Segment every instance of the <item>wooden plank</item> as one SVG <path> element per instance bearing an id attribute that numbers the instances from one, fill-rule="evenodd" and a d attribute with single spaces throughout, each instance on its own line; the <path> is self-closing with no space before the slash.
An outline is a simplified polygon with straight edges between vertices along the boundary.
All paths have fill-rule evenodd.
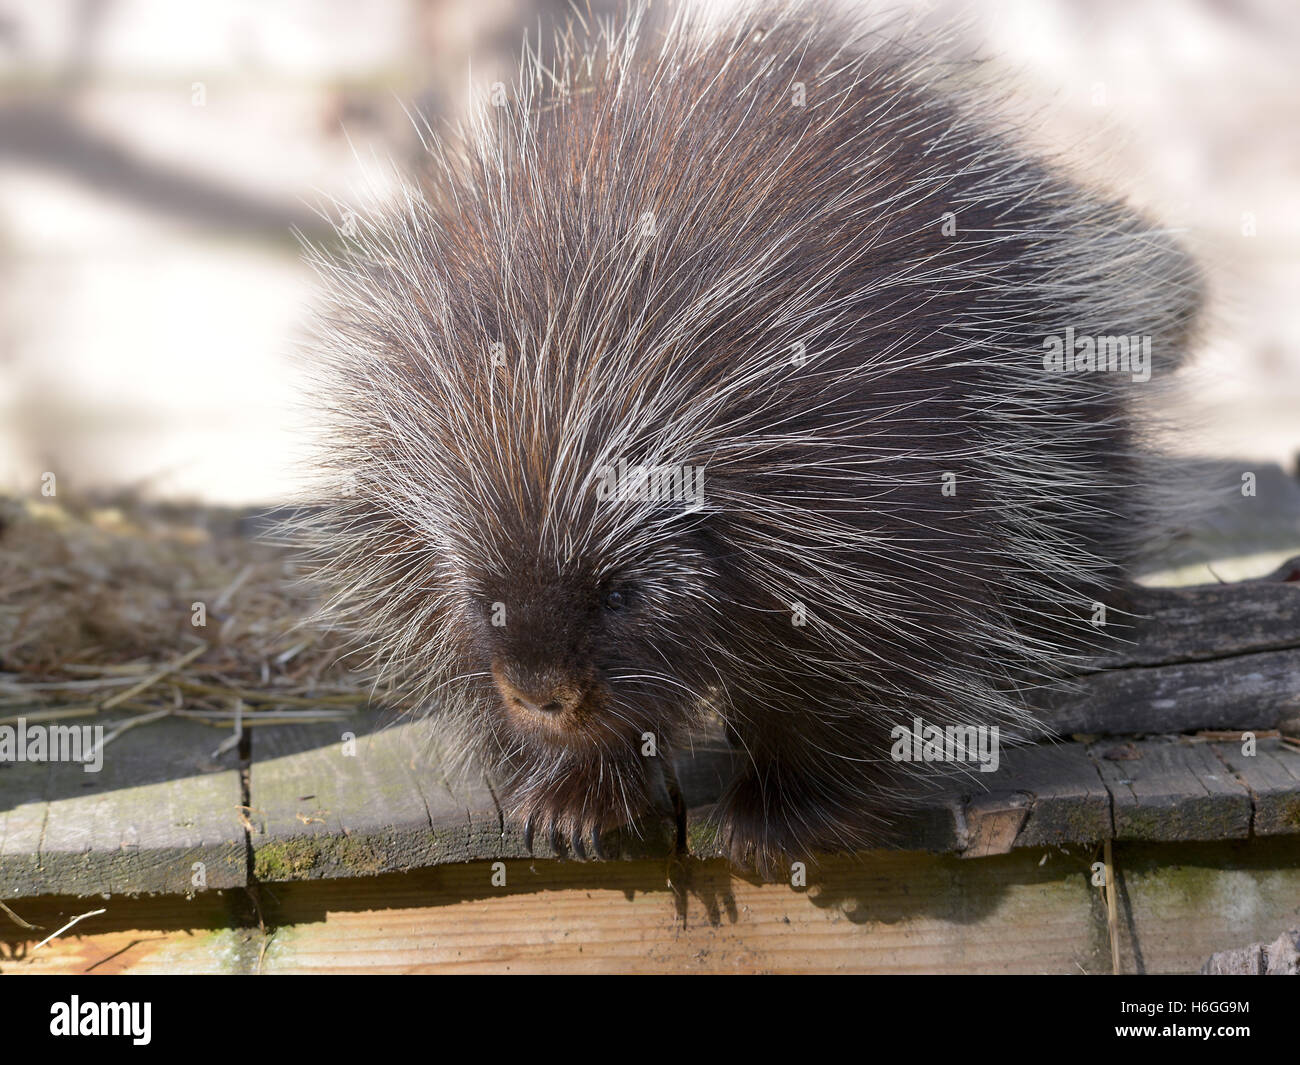
<path id="1" fill-rule="evenodd" d="M 1099 660 L 1103 668 L 1180 663 L 1192 657 L 1206 659 L 1300 647 L 1300 559 L 1292 559 L 1264 578 L 1236 583 L 1167 588 L 1128 587 L 1119 600 L 1121 609 L 1137 618 L 1122 645 Z"/>
<path id="2" fill-rule="evenodd" d="M 440 869 L 437 881 L 386 892 L 387 899 L 438 898 L 447 906 L 343 911 L 335 900 L 312 922 L 296 920 L 271 942 L 265 963 L 269 972 L 521 972 L 525 973 L 714 972 L 954 972 L 977 964 L 997 972 L 1050 967 L 1063 952 L 1073 963 L 1096 967 L 1102 959 L 1093 951 L 1088 891 L 1081 877 L 1060 877 L 1060 865 L 965 863 L 973 878 L 954 871 L 953 860 L 898 853 L 867 856 L 863 862 L 827 862 L 815 872 L 809 889 L 736 880 L 722 862 L 691 863 L 684 920 L 659 863 L 620 863 L 600 869 L 578 864 L 507 864 L 507 883 L 502 889 L 491 885 L 491 868 L 480 863 Z M 998 936 L 994 921 L 982 927 L 975 914 L 988 916 L 1001 905 L 1019 915 L 1021 932 L 1012 941 Z M 282 911 L 286 917 L 310 916 L 316 901 L 287 896 Z M 356 951 L 334 949 L 328 940 L 342 935 Z"/>
<path id="3" fill-rule="evenodd" d="M 252 799 L 254 869 L 259 880 L 278 881 L 378 874 L 439 864 L 496 858 L 548 858 L 561 856 L 540 833 L 528 849 L 520 825 L 505 821 L 489 785 L 478 779 L 450 782 L 439 770 L 427 723 L 409 722 L 384 728 L 378 715 L 359 715 L 349 727 L 356 735 L 353 754 L 344 754 L 340 726 L 258 727 L 254 733 L 250 788 Z M 672 826 L 666 818 L 639 826 L 643 839 L 629 833 L 609 842 L 609 852 L 625 860 L 669 854 L 672 846 Z M 698 789 L 717 779 L 717 763 L 703 756 L 688 779 Z"/>
<path id="4" fill-rule="evenodd" d="M 1013 836 L 1001 851 L 966 849 L 967 856 L 1004 852 L 1010 848 L 1109 839 L 1111 828 L 1111 798 L 1096 767 L 1083 744 L 1052 744 L 1048 743 L 1005 751 L 989 796 L 965 815 L 968 823 L 984 809 L 1025 809 Z M 1017 796 L 1023 799 L 1019 805 L 1010 800 Z"/>
<path id="5" fill-rule="evenodd" d="M 1110 793 L 1114 793 L 1116 838 L 1173 839 L 1241 838 L 1253 829 L 1260 835 L 1300 833 L 1299 755 L 1266 740 L 1257 759 L 1237 762 L 1223 745 L 1186 747 L 1157 740 L 1124 745 L 1116 740 L 1086 749 L 1080 744 L 1040 745 L 1008 751 L 986 790 L 936 796 L 904 817 L 903 841 L 908 847 L 984 856 L 1020 847 L 1099 840 L 1111 835 Z M 355 756 L 342 755 L 338 726 L 258 728 L 250 777 L 252 844 L 257 879 L 269 882 L 367 875 L 459 861 L 529 857 L 518 826 L 504 823 L 487 787 L 450 789 L 433 767 L 416 724 L 380 731 L 360 719 Z M 105 764 L 107 804 L 92 796 L 13 803 L 0 820 L 0 870 L 7 898 L 53 892 L 94 894 L 102 891 L 189 890 L 192 861 L 207 861 L 209 888 L 243 884 L 243 841 L 235 809 L 237 781 L 232 771 L 118 789 L 115 784 L 173 769 L 179 757 L 205 759 L 215 734 L 198 726 L 170 723 L 195 734 L 178 744 L 188 754 L 162 758 L 141 730 L 127 734 L 150 759 L 144 768 L 126 759 Z M 683 789 L 690 801 L 691 849 L 699 856 L 717 855 L 705 821 L 734 756 L 728 751 L 702 749 L 683 763 Z M 32 794 L 37 778 L 75 768 L 26 765 L 4 770 L 9 795 Z M 672 825 L 665 818 L 659 836 L 621 850 L 625 860 L 669 853 Z M 225 832 L 216 854 L 201 850 L 216 845 L 194 821 L 194 809 Z M 546 840 L 534 840 L 533 858 L 554 857 Z M 1128 750 L 1142 757 L 1122 762 L 1104 755 Z"/>
<path id="6" fill-rule="evenodd" d="M 1300 691 L 1294 679 L 1300 675 L 1300 558 L 1293 558 L 1264 578 L 1236 583 L 1173 588 L 1150 588 L 1131 585 L 1121 592 L 1110 619 L 1122 642 L 1075 682 L 1073 688 L 1044 696 L 1041 708 L 1045 720 L 1059 734 L 1085 733 L 1186 732 L 1208 729 L 1258 729 L 1275 727 L 1280 721 L 1300 714 Z"/>
<path id="7" fill-rule="evenodd" d="M 21 763 L 0 763 L 0 898 L 40 893 L 42 883 L 40 849 L 48 808 L 45 796 L 52 790 L 48 779 L 52 769 L 50 764 Z"/>
<path id="8" fill-rule="evenodd" d="M 193 895 L 114 896 L 109 899 L 53 896 L 9 902 L 16 917 L 37 928 L 24 931 L 0 910 L 0 973 L 89 973 L 107 975 L 129 972 L 209 973 L 214 974 L 255 972 L 264 937 L 257 926 L 255 910 L 245 890 L 204 892 Z M 106 912 L 83 919 L 70 932 L 37 949 L 37 944 L 76 917 L 100 908 Z"/>
<path id="9" fill-rule="evenodd" d="M 1043 719 L 1058 734 L 1154 734 L 1212 729 L 1269 729 L 1300 712 L 1300 650 L 1286 650 L 1159 666 L 1115 669 L 1079 679 L 1077 692 L 1057 695 L 1044 707 Z"/>
<path id="10" fill-rule="evenodd" d="M 222 734 L 193 722 L 162 720 L 124 733 L 105 748 L 101 772 L 86 772 L 80 763 L 17 763 L 0 770 L 0 808 L 5 809 L 0 840 L 0 898 L 55 893 L 87 895 L 120 892 L 188 892 L 196 890 L 200 872 L 208 890 L 246 883 L 245 838 L 239 815 L 241 788 L 238 771 L 212 763 L 210 756 Z"/>
<path id="11" fill-rule="evenodd" d="M 257 727 L 252 738 L 253 761 L 250 770 L 250 814 L 255 830 L 251 837 L 255 876 L 262 881 L 365 875 L 429 865 L 462 859 L 472 842 L 491 851 L 491 842 L 475 831 L 465 805 L 445 803 L 437 826 L 413 764 L 423 744 L 414 724 L 385 730 L 358 716 L 357 721 L 339 725 Z"/>
<path id="12" fill-rule="evenodd" d="M 1213 744 L 1212 749 L 1216 755 L 1250 792 L 1254 809 L 1252 832 L 1259 836 L 1300 834 L 1300 752 L 1282 745 L 1278 739 L 1263 739 L 1256 741 L 1254 756 L 1244 753 L 1242 744 Z"/>
<path id="13" fill-rule="evenodd" d="M 731 875 L 721 861 L 688 863 L 684 905 L 665 883 L 665 863 L 644 861 L 601 864 L 506 859 L 504 885 L 487 861 L 368 878 L 283 884 L 263 893 L 269 936 L 252 926 L 214 927 L 214 916 L 197 910 L 191 931 L 179 899 L 109 900 L 109 913 L 83 923 L 90 928 L 31 953 L 36 937 L 0 920 L 0 970 L 7 972 L 120 972 L 259 971 L 288 973 L 567 972 L 1108 973 L 1111 969 L 1105 910 L 1089 873 L 1096 849 L 1034 849 L 974 862 L 911 852 L 877 852 L 813 867 L 807 888 L 755 883 Z M 1293 923 L 1300 890 L 1300 852 L 1289 840 L 1255 840 L 1246 848 L 1225 844 L 1117 844 L 1122 972 L 1193 973 L 1214 953 L 1252 942 L 1269 942 Z M 65 899 L 58 914 L 25 904 L 21 916 L 56 929 L 70 911 Z"/>
<path id="14" fill-rule="evenodd" d="M 488 788 L 450 790 L 427 761 L 421 741 L 401 727 L 364 738 L 365 762 L 340 758 L 329 747 L 300 753 L 278 746 L 279 759 L 256 762 L 253 775 L 254 815 L 260 829 L 253 841 L 259 879 L 280 881 L 367 874 L 473 859 L 556 856 L 544 841 L 536 840 L 530 856 L 517 826 L 503 820 Z M 1042 744 L 1007 751 L 996 775 L 972 777 L 962 791 L 934 795 L 921 808 L 900 814 L 903 847 L 984 856 L 1020 847 L 1095 841 L 1112 837 L 1112 790 L 1123 829 L 1147 839 L 1208 839 L 1217 825 L 1234 838 L 1250 834 L 1251 795 L 1210 752 L 1154 741 L 1140 744 L 1102 743 L 1092 753 L 1082 744 Z M 708 821 L 735 757 L 730 751 L 702 745 L 683 764 L 682 789 L 689 802 L 690 849 L 698 857 L 718 856 Z M 661 837 L 623 848 L 620 857 L 667 856 L 669 824 L 665 819 Z M 293 731 L 296 744 L 338 739 L 336 732 Z M 342 840 L 346 846 L 365 844 L 364 862 L 352 862 L 334 852 Z M 1135 771 L 1103 755 L 1121 749 L 1146 762 Z"/>
<path id="15" fill-rule="evenodd" d="M 1205 744 L 1184 744 L 1168 739 L 1122 742 L 1111 740 L 1092 744 L 1089 750 L 1113 799 L 1114 838 L 1118 840 L 1223 840 L 1249 837 L 1252 811 L 1250 794 Z"/>

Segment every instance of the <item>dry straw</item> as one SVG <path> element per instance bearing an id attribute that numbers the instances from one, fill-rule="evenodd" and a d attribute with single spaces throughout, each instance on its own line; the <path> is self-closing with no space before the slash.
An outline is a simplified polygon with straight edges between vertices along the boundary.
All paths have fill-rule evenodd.
<path id="1" fill-rule="evenodd" d="M 371 701 L 372 683 L 343 662 L 344 643 L 313 616 L 317 605 L 311 586 L 300 580 L 286 549 L 250 537 L 239 513 L 119 501 L 109 505 L 44 500 L 0 503 L 0 723 L 53 721 L 111 714 L 105 744 L 132 727 L 175 715 L 229 729 L 252 723 L 306 723 L 346 716 Z"/>

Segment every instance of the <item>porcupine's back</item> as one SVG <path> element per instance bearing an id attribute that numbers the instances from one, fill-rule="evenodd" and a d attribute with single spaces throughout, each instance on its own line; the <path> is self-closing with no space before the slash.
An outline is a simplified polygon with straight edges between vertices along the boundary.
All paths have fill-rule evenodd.
<path id="1" fill-rule="evenodd" d="M 649 800 L 648 771 L 608 732 L 595 755 L 546 752 L 490 714 L 497 658 L 465 633 L 467 601 L 491 593 L 539 603 L 565 573 L 604 574 L 677 550 L 678 587 L 648 579 L 662 632 L 629 645 L 681 689 L 675 706 L 641 707 L 633 684 L 609 704 L 672 749 L 710 702 L 745 755 L 720 815 L 736 855 L 861 846 L 879 837 L 879 808 L 914 790 L 915 767 L 890 761 L 889 731 L 897 723 L 999 725 L 1005 737 L 1034 730 L 1022 691 L 1105 638 L 1088 622 L 1153 522 L 1132 400 L 1176 367 L 1197 309 L 1197 274 L 1172 243 L 1125 208 L 1052 173 L 994 128 L 961 71 L 816 6 L 757 7 L 714 26 L 682 16 L 663 32 L 641 28 L 559 59 L 555 84 L 533 69 L 502 106 L 486 108 L 463 145 L 399 214 L 364 220 L 349 259 L 328 266 L 338 298 L 334 461 L 356 488 L 331 514 L 331 551 L 354 621 L 419 699 L 437 695 L 506 785 L 515 810 L 575 833 L 637 813 Z M 1044 339 L 1073 334 L 1153 337 L 1153 383 L 1141 386 L 1120 373 L 1054 373 L 1044 368 Z M 592 472 L 618 462 L 704 468 L 704 508 L 600 501 Z M 518 656 L 538 656 L 579 600 L 558 596 Z"/>

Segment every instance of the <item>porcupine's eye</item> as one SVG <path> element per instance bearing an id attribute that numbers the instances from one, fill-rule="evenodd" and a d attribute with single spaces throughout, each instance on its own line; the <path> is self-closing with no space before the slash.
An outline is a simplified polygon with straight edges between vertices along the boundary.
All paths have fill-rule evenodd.
<path id="1" fill-rule="evenodd" d="M 618 611 L 625 608 L 628 601 L 628 597 L 627 593 L 619 589 L 614 589 L 607 593 L 604 600 L 604 605 L 607 610 L 614 611 Z"/>

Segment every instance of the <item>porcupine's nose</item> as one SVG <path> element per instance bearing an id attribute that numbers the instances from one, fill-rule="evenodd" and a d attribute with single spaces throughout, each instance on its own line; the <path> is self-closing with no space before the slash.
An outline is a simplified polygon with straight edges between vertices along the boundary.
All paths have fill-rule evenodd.
<path id="1" fill-rule="evenodd" d="M 559 686 L 541 691 L 527 690 L 513 683 L 498 671 L 494 671 L 497 687 L 508 705 L 531 713 L 548 716 L 559 715 L 576 707 L 581 700 L 581 693 L 578 689 L 567 686 Z"/>

